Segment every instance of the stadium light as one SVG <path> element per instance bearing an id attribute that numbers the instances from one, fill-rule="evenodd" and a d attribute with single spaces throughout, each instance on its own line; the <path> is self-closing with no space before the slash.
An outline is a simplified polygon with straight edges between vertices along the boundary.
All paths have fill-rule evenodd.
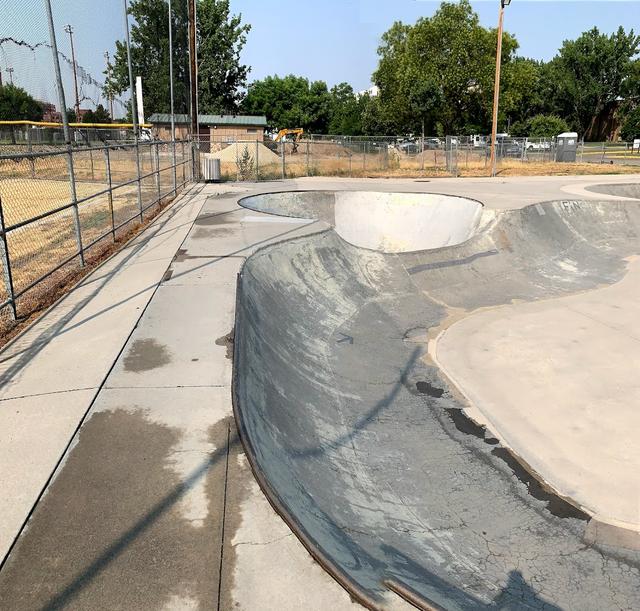
<path id="1" fill-rule="evenodd" d="M 500 82 L 501 58 L 502 46 L 504 7 L 509 5 L 512 0 L 500 0 L 500 5 L 498 27 L 498 34 L 496 60 L 496 68 L 494 86 L 493 116 L 492 121 L 491 148 L 490 164 L 491 168 L 491 176 L 495 176 L 496 172 L 496 143 Z"/>

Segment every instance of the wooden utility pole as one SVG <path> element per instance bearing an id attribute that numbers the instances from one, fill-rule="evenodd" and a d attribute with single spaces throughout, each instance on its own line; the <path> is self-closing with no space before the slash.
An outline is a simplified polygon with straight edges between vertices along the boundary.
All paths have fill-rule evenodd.
<path id="1" fill-rule="evenodd" d="M 500 85 L 501 59 L 503 29 L 504 7 L 509 4 L 511 0 L 500 0 L 499 19 L 498 26 L 496 64 L 494 87 L 493 114 L 492 123 L 491 146 L 490 162 L 491 172 L 491 176 L 496 176 L 496 143 Z"/>
<path id="2" fill-rule="evenodd" d="M 188 0 L 189 36 L 190 81 L 191 113 L 191 131 L 192 139 L 197 138 L 198 132 L 198 96 L 197 92 L 198 88 L 197 63 L 196 34 L 197 30 L 196 25 L 196 15 L 195 0 Z"/>
<path id="3" fill-rule="evenodd" d="M 73 40 L 73 30 L 71 25 L 67 24 L 64 28 L 65 32 L 69 33 L 70 39 L 70 43 L 72 59 L 72 64 L 74 80 L 75 102 L 75 108 L 76 122 L 81 122 L 80 110 L 79 93 L 78 87 L 75 54 Z"/>

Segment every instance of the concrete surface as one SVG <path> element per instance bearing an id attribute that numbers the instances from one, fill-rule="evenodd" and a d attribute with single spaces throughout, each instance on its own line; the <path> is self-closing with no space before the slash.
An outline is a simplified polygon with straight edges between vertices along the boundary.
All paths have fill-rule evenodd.
<path id="1" fill-rule="evenodd" d="M 631 609 L 640 606 L 640 555 L 628 536 L 610 540 L 585 511 L 541 485 L 498 439 L 465 416 L 466 401 L 429 356 L 428 344 L 444 327 L 476 310 L 518 302 L 537 302 L 589 291 L 621 281 L 627 272 L 628 258 L 640 252 L 640 206 L 629 201 L 583 202 L 567 199 L 504 212 L 489 226 L 461 245 L 429 251 L 392 255 L 354 248 L 332 231 L 280 243 L 258 251 L 243 266 L 236 326 L 236 377 L 237 409 L 253 462 L 267 491 L 293 526 L 338 578 L 375 608 L 384 608 L 389 584 L 406 588 L 424 602 L 448 609 Z M 617 482 L 632 498 L 638 483 L 624 471 Z M 608 418 L 632 416 L 627 409 Z M 288 201 L 286 214 L 294 213 Z"/>
<path id="2" fill-rule="evenodd" d="M 640 301 L 640 261 L 634 259 L 626 276 L 614 286 L 556 299 L 509 305 L 482 311 L 461 320 L 443 332 L 436 345 L 437 363 L 476 409 L 474 420 L 486 424 L 493 433 L 520 456 L 556 490 L 573 499 L 601 521 L 622 524 L 631 529 L 640 530 L 640 488 L 637 484 L 640 470 L 640 446 L 637 441 L 640 428 L 640 320 L 637 312 Z"/>
<path id="3" fill-rule="evenodd" d="M 460 245 L 428 254 L 384 255 L 351 247 L 330 230 L 329 216 L 311 222 L 270 216 L 237 207 L 239 196 L 289 189 L 404 191 L 431 191 L 478 198 L 492 209 L 519 208 L 539 200 L 566 199 L 569 192 L 600 183 L 630 183 L 637 176 L 536 179 L 389 181 L 306 179 L 273 183 L 208 186 L 185 197 L 125 250 L 94 273 L 2 354 L 1 536 L 5 550 L 19 536 L 0 570 L 0 609 L 352 609 L 347 592 L 316 564 L 259 492 L 248 468 L 231 415 L 230 359 L 236 273 L 248 256 L 265 246 L 244 269 L 239 344 L 245 388 L 256 401 L 256 377 L 265 375 L 262 358 L 269 349 L 282 370 L 266 380 L 258 397 L 275 414 L 291 409 L 292 419 L 261 422 L 271 437 L 260 436 L 261 458 L 282 460 L 269 482 L 280 493 L 308 484 L 300 497 L 285 498 L 286 518 L 303 518 L 304 542 L 335 562 L 356 589 L 387 610 L 407 607 L 392 590 L 439 600 L 452 608 L 477 608 L 492 600 L 492 608 L 584 608 L 637 608 L 638 559 L 625 538 L 542 489 L 484 432 L 461 416 L 465 401 L 429 361 L 426 344 L 447 324 L 482 306 L 567 295 L 619 282 L 625 275 L 637 224 L 620 203 L 596 204 L 591 215 L 573 214 L 583 239 L 575 237 L 576 222 L 558 231 L 557 220 L 583 205 L 555 204 L 508 214 L 501 224 Z M 259 352 L 246 351 L 248 336 L 260 329 Z M 535 237 L 533 251 L 521 239 L 527 229 Z M 567 258 L 578 260 L 576 272 L 566 273 Z M 591 192 L 583 197 L 598 201 L 605 196 Z M 549 223 L 535 227 L 536 214 Z M 562 242 L 564 258 L 553 250 Z M 606 219 L 607 236 L 598 234 Z"/>
<path id="4" fill-rule="evenodd" d="M 358 607 L 338 584 L 315 563 L 257 489 L 238 440 L 231 407 L 231 354 L 237 273 L 246 256 L 258 246 L 291 234 L 300 235 L 310 230 L 296 219 L 284 224 L 267 217 L 258 221 L 221 192 L 222 187 L 207 187 L 211 199 L 202 194 L 192 218 L 179 225 L 188 237 L 172 244 L 172 253 L 168 258 L 153 240 L 146 241 L 137 258 L 158 263 L 157 287 L 119 355 L 97 391 L 91 391 L 92 405 L 76 436 L 77 412 L 58 419 L 52 436 L 72 443 L 0 573 L 0 609 L 31 609 L 245 609 L 286 610 Z M 17 487 L 19 479 L 33 471 L 43 475 L 45 466 L 19 463 L 11 448 L 0 456 L 13 470 Z M 34 420 L 24 415 L 18 398 L 14 438 L 32 440 Z M 113 303 L 124 301 L 130 286 L 114 284 L 108 294 Z M 79 394 L 80 408 L 86 409 L 89 397 Z M 16 523 L 25 517 L 16 503 Z M 21 500 L 14 491 L 12 501 Z M 94 276 L 87 283 L 100 282 Z"/>
<path id="5" fill-rule="evenodd" d="M 4 408 L 0 412 L 3 440 L 0 460 L 0 559 L 5 556 L 56 466 L 61 459 L 78 425 L 94 400 L 98 390 L 131 332 L 204 201 L 195 188 L 163 214 L 144 232 L 87 278 L 35 324 L 2 352 L 0 358 L 0 399 Z"/>

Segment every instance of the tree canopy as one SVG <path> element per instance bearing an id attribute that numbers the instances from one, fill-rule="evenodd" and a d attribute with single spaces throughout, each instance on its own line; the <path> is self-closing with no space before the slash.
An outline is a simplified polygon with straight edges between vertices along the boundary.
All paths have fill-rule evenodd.
<path id="1" fill-rule="evenodd" d="M 12 84 L 0 85 L 0 120 L 23 120 L 40 121 L 43 116 L 43 108 L 41 104 L 31 96 L 23 89 Z"/>
<path id="2" fill-rule="evenodd" d="M 231 15 L 228 0 L 197 0 L 198 25 L 197 30 L 198 49 L 199 103 L 200 113 L 236 112 L 250 68 L 240 62 L 240 54 L 251 26 L 242 23 L 241 16 Z M 165 0 L 132 0 L 128 10 L 134 21 L 130 31 L 132 64 L 134 76 L 142 76 L 145 115 L 170 111 L 168 4 Z M 174 89 L 174 107 L 176 113 L 188 113 L 190 108 L 189 95 L 189 59 L 187 2 L 173 2 L 172 7 Z M 125 41 L 116 41 L 116 54 L 105 88 L 105 96 L 110 92 L 120 94 L 129 89 L 129 77 Z"/>
<path id="3" fill-rule="evenodd" d="M 309 131 L 320 133 L 326 133 L 331 119 L 332 99 L 325 82 L 321 81 L 311 82 L 306 78 L 289 75 L 282 78 L 276 75 L 255 82 L 250 85 L 242 106 L 242 110 L 250 114 L 266 114 L 271 129 L 294 128 L 301 127 Z"/>
<path id="4" fill-rule="evenodd" d="M 638 79 L 639 68 L 636 56 L 640 47 L 640 39 L 632 30 L 627 34 L 621 26 L 615 33 L 608 35 L 601 33 L 596 27 L 574 40 L 565 41 L 558 53 L 546 67 L 547 91 L 549 95 L 545 96 L 548 104 L 549 110 L 567 119 L 573 128 L 588 139 L 598 139 L 602 137 L 601 123 L 615 111 L 621 100 L 626 100 L 631 96 L 638 97 Z"/>
<path id="5" fill-rule="evenodd" d="M 378 53 L 378 65 L 372 77 L 380 95 L 357 94 L 347 82 L 329 88 L 324 80 L 313 81 L 299 75 L 270 76 L 246 85 L 250 68 L 241 63 L 241 53 L 251 28 L 230 12 L 229 0 L 197 0 L 199 60 L 199 100 L 201 113 L 237 112 L 266 115 L 271 129 L 301 127 L 310 132 L 352 135 L 389 135 L 425 133 L 431 135 L 490 133 L 498 31 L 482 26 L 469 0 L 442 2 L 432 16 L 419 19 L 414 25 L 396 22 L 382 35 Z M 501 84 L 498 130 L 540 138 L 571 129 L 588 139 L 606 139 L 624 123 L 623 135 L 635 129 L 633 121 L 640 103 L 640 37 L 621 28 L 609 35 L 593 28 L 573 40 L 565 40 L 553 60 L 546 62 L 518 56 L 518 40 L 507 31 L 503 35 Z M 132 0 L 129 10 L 135 21 L 131 31 L 133 73 L 143 76 L 146 114 L 169 111 L 168 34 L 166 0 Z M 186 2 L 173 4 L 175 112 L 189 112 L 189 76 Z M 104 92 L 121 93 L 129 87 L 125 44 L 118 41 L 113 68 Z"/>

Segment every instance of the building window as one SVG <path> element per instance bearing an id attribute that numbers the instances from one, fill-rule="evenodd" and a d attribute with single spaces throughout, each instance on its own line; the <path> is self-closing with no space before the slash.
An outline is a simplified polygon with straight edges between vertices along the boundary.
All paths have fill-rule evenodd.
<path id="1" fill-rule="evenodd" d="M 257 133 L 257 129 L 255 128 L 247 128 L 247 133 Z"/>

